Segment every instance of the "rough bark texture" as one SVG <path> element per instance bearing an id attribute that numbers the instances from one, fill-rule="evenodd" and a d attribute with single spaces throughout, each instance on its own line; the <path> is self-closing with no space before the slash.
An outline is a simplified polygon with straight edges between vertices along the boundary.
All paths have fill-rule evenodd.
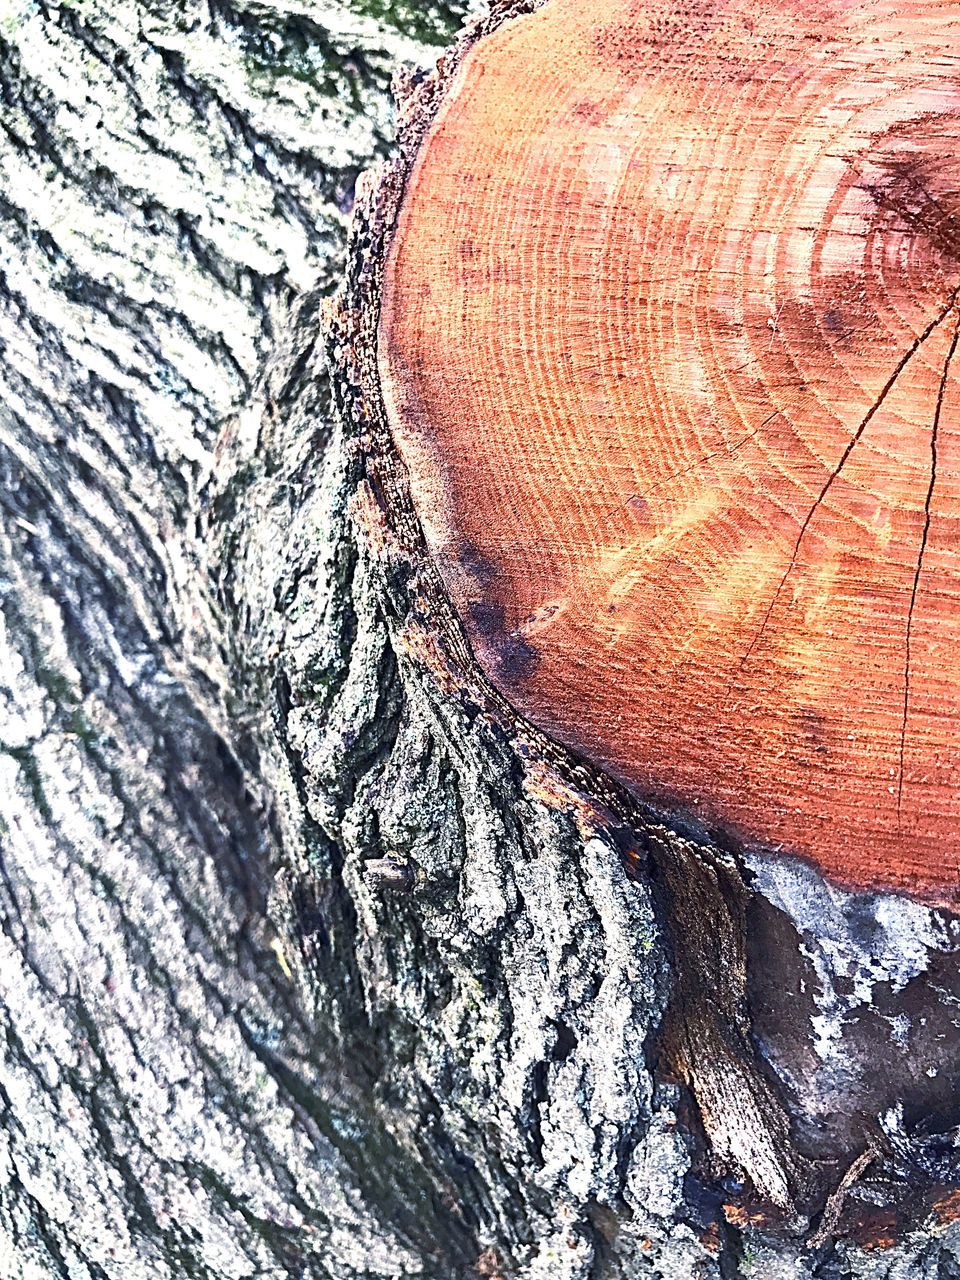
<path id="1" fill-rule="evenodd" d="M 388 75 L 397 57 L 424 56 L 422 37 L 447 39 L 453 17 L 442 7 L 396 13 L 396 29 L 341 4 L 10 4 L 0 7 L 0 151 L 5 181 L 0 212 L 2 551 L 2 1001 L 0 1274 L 6 1277 L 187 1277 L 422 1274 L 425 1258 L 445 1256 L 452 1234 L 415 1205 L 424 1181 L 379 1115 L 355 1101 L 339 1070 L 335 1034 L 308 1015 L 265 937 L 265 903 L 279 851 L 271 797 L 256 766 L 252 743 L 263 708 L 243 704 L 213 596 L 201 522 L 210 483 L 223 475 L 217 436 L 248 400 L 271 345 L 276 304 L 306 287 L 327 291 L 336 278 L 354 175 L 389 138 Z M 322 386 L 311 438 L 322 439 Z M 234 514 L 250 501 L 236 484 Z"/>
<path id="2" fill-rule="evenodd" d="M 438 647 L 406 541 L 385 525 L 371 496 L 364 425 L 349 413 L 332 425 L 320 303 L 340 273 L 343 221 L 356 175 L 390 134 L 385 82 L 393 63 L 449 36 L 447 8 L 269 3 L 225 5 L 6 4 L 0 11 L 3 363 L 2 857 L 0 1274 L 14 1278 L 447 1277 L 949 1277 L 960 1273 L 956 1229 L 931 1222 L 887 1252 L 717 1225 L 718 1195 L 690 1171 L 703 1166 L 679 1087 L 654 1083 L 647 1062 L 675 974 L 643 860 L 627 878 L 621 828 L 589 808 L 515 734 Z"/>

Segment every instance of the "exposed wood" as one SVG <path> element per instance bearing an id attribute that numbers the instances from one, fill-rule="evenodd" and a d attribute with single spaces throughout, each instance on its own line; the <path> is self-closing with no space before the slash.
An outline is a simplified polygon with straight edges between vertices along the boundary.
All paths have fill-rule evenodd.
<path id="1" fill-rule="evenodd" d="M 752 844 L 806 857 L 842 884 L 903 890 L 934 903 L 955 903 L 959 895 L 960 707 L 951 657 L 960 637 L 958 586 L 960 202 L 955 158 L 960 142 L 960 8 L 952 4 L 725 5 L 551 0 L 475 45 L 463 60 L 419 149 L 402 201 L 383 287 L 380 363 L 388 413 L 432 552 L 489 679 L 532 721 L 663 805 Z"/>

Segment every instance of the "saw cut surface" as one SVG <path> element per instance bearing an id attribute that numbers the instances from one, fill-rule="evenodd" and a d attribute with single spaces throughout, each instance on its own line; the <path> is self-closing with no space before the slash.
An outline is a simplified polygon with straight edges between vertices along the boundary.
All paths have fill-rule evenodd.
<path id="1" fill-rule="evenodd" d="M 432 549 L 489 679 L 534 723 L 656 800 L 753 844 L 808 858 L 842 883 L 900 889 L 935 902 L 956 902 L 960 873 L 960 4 L 662 4 L 550 0 L 534 12 L 508 21 L 468 53 L 415 159 L 387 260 L 379 336 L 380 371 L 389 417 Z"/>

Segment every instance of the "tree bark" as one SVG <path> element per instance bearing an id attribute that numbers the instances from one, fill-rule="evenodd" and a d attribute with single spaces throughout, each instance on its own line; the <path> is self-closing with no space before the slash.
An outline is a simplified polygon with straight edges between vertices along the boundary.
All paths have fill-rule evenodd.
<path id="1" fill-rule="evenodd" d="M 713 1176 L 683 1072 L 654 1074 L 661 1020 L 672 998 L 676 1063 L 706 1056 L 749 1078 L 720 1109 L 761 1098 L 758 1125 L 776 1128 L 780 1104 L 744 1047 L 749 940 L 801 921 L 804 896 L 761 866 L 757 899 L 736 859 L 653 826 L 607 781 L 527 728 L 482 680 L 431 565 L 393 458 L 364 398 L 364 302 L 375 282 L 384 208 L 409 149 L 357 212 L 348 292 L 321 332 L 323 301 L 343 273 L 343 228 L 357 173 L 390 144 L 389 72 L 450 38 L 456 15 L 444 5 L 245 4 L 24 4 L 3 12 L 0 52 L 5 190 L 2 211 L 3 470 L 2 999 L 0 1270 L 4 1277 L 510 1277 L 948 1277 L 960 1268 L 960 1243 L 942 1194 L 889 1249 L 863 1248 L 843 1231 L 843 1175 L 874 1148 L 839 1143 L 833 1201 L 821 1196 L 810 1228 L 751 1206 Z M 898 907 L 890 938 L 907 918 L 919 953 L 879 959 L 874 981 L 913 975 L 947 987 L 952 928 L 934 913 Z M 404 72 L 400 84 L 407 125 L 428 109 L 435 82 Z M 813 964 L 842 952 L 858 905 L 836 895 L 833 951 L 810 944 Z M 888 1124 L 873 1197 L 885 1206 L 900 1187 Z M 786 1143 L 747 1132 L 790 1182 Z M 743 1110 L 714 1126 L 737 1154 Z"/>
<path id="2" fill-rule="evenodd" d="M 0 63 L 3 174 L 0 335 L 3 350 L 2 469 L 2 1000 L 0 1272 L 4 1277 L 387 1276 L 453 1269 L 463 1244 L 430 1207 L 430 1185 L 371 1102 L 339 1069 L 337 1032 L 307 1012 L 266 932 L 265 902 L 280 859 L 280 828 L 267 765 L 258 765 L 266 705 L 244 701 L 243 675 L 232 667 L 234 623 L 219 612 L 203 520 L 215 485 L 240 530 L 257 522 L 242 475 L 229 484 L 224 442 L 232 430 L 252 445 L 249 410 L 277 322 L 292 296 L 328 292 L 340 269 L 344 221 L 357 171 L 385 146 L 391 132 L 388 78 L 397 59 L 419 57 L 453 30 L 452 10 L 393 7 L 393 27 L 344 4 L 10 4 L 2 12 Z M 311 427 L 299 444 L 315 467 L 324 436 L 325 392 L 318 374 Z M 289 513 L 300 511 L 299 486 L 283 488 Z M 280 556 L 262 569 L 278 580 Z"/>

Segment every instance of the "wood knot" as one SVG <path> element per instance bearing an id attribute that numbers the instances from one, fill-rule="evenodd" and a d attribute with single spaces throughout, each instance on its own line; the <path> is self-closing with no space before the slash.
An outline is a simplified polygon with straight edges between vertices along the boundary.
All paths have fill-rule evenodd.
<path id="1" fill-rule="evenodd" d="M 954 286 L 960 283 L 960 176 L 957 169 L 957 158 L 960 153 L 960 93 L 955 101 L 944 102 L 943 108 L 900 123 L 872 142 L 867 158 L 859 164 L 859 184 L 876 207 L 871 230 L 888 241 L 884 259 L 896 262 L 899 277 L 905 274 L 913 288 L 928 288 L 946 280 Z"/>

